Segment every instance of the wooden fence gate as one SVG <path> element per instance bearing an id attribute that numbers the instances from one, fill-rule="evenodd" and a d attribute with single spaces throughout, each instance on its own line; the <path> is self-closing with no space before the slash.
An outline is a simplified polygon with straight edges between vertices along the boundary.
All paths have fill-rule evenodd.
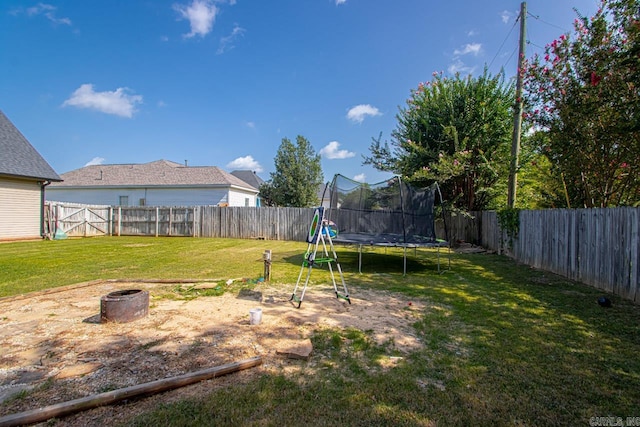
<path id="1" fill-rule="evenodd" d="M 47 202 L 45 206 L 45 217 L 46 221 L 45 228 L 46 232 L 52 237 L 57 233 L 59 234 L 63 233 L 69 236 L 75 237 L 80 236 L 84 237 L 110 235 L 111 229 L 112 208 L 110 206 L 92 205 L 75 205 L 64 203 Z"/>

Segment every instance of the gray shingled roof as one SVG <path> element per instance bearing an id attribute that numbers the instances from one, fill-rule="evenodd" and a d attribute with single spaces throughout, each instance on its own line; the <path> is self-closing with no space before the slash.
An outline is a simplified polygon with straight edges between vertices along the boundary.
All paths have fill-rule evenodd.
<path id="1" fill-rule="evenodd" d="M 61 181 L 60 177 L 13 124 L 0 109 L 0 175 L 4 175 L 42 180 L 57 181 Z"/>
<path id="2" fill-rule="evenodd" d="M 115 164 L 91 165 L 62 174 L 63 182 L 51 184 L 51 187 L 118 187 L 183 186 L 233 186 L 257 192 L 258 190 L 235 176 L 214 166 L 186 166 L 182 164 L 165 160 L 159 160 L 143 164 Z"/>
<path id="3" fill-rule="evenodd" d="M 265 181 L 261 178 L 254 172 L 250 170 L 235 170 L 230 173 L 233 175 L 247 183 L 253 187 L 259 189 L 261 184 L 263 184 Z"/>

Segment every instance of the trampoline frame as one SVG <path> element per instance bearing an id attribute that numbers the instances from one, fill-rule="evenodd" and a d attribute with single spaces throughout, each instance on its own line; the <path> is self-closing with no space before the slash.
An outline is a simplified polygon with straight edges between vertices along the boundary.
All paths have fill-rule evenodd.
<path id="1" fill-rule="evenodd" d="M 437 240 L 434 242 L 410 243 L 387 241 L 376 239 L 377 235 L 360 233 L 342 233 L 332 239 L 333 243 L 337 244 L 358 246 L 358 272 L 362 274 L 362 248 L 365 246 L 386 247 L 397 247 L 403 249 L 403 275 L 406 275 L 407 269 L 407 249 L 414 249 L 414 255 L 417 254 L 417 248 L 436 248 L 437 258 L 437 270 L 440 275 L 443 272 L 441 268 L 440 249 L 446 247 L 448 256 L 447 265 L 447 270 L 451 270 L 451 251 L 449 243 L 444 240 Z"/>

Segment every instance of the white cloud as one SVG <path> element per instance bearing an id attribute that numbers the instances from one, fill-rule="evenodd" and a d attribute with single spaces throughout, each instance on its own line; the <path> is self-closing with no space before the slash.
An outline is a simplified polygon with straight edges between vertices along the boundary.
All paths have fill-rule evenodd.
<path id="1" fill-rule="evenodd" d="M 448 72 L 452 74 L 460 73 L 463 74 L 468 73 L 466 74 L 471 74 L 475 71 L 476 67 L 472 67 L 465 64 L 465 63 L 458 59 L 448 67 Z"/>
<path id="2" fill-rule="evenodd" d="M 482 45 L 479 43 L 470 43 L 465 45 L 462 49 L 458 50 L 458 49 L 454 50 L 454 55 L 463 55 L 472 54 L 476 57 L 481 51 Z"/>
<path id="3" fill-rule="evenodd" d="M 353 177 L 354 182 L 355 181 L 362 182 L 366 182 L 366 174 L 365 176 L 364 172 Z"/>
<path id="4" fill-rule="evenodd" d="M 346 0 L 335 0 L 335 4 L 338 5 L 340 5 L 346 3 Z"/>
<path id="5" fill-rule="evenodd" d="M 94 157 L 94 158 L 85 164 L 84 167 L 96 165 L 103 165 L 106 159 L 101 157 Z"/>
<path id="6" fill-rule="evenodd" d="M 255 129 L 255 123 L 251 121 L 247 121 L 245 124 L 248 128 Z"/>
<path id="7" fill-rule="evenodd" d="M 449 74 L 454 74 L 458 73 L 463 74 L 471 74 L 475 71 L 476 67 L 469 66 L 464 63 L 460 58 L 460 56 L 468 55 L 479 56 L 482 52 L 482 43 L 466 43 L 463 47 L 459 49 L 455 49 L 452 56 L 453 62 L 449 65 L 448 70 Z"/>
<path id="8" fill-rule="evenodd" d="M 27 14 L 31 16 L 34 15 L 38 15 L 42 13 L 44 13 L 51 12 L 56 10 L 56 7 L 51 5 L 40 3 L 39 2 L 36 6 L 30 7 L 26 9 Z"/>
<path id="9" fill-rule="evenodd" d="M 320 150 L 320 154 L 324 157 L 328 159 L 344 159 L 354 157 L 356 153 L 345 150 L 339 150 L 340 143 L 336 141 L 332 141 Z"/>
<path id="10" fill-rule="evenodd" d="M 74 91 L 70 98 L 65 101 L 62 106 L 71 106 L 96 110 L 107 114 L 111 114 L 129 118 L 136 112 L 135 105 L 144 101 L 142 95 L 131 95 L 127 93 L 130 90 L 126 88 L 119 88 L 114 91 L 95 92 L 92 84 L 82 84 L 79 88 Z"/>
<path id="11" fill-rule="evenodd" d="M 36 6 L 30 7 L 26 9 L 27 15 L 32 16 L 39 15 L 43 15 L 52 22 L 56 24 L 72 25 L 70 18 L 59 18 L 54 15 L 57 9 L 56 7 L 51 5 L 42 3 L 38 3 Z"/>
<path id="12" fill-rule="evenodd" d="M 513 13 L 506 10 L 505 10 L 501 12 L 500 16 L 503 23 L 507 24 L 510 20 L 513 15 Z"/>
<path id="13" fill-rule="evenodd" d="M 236 25 L 229 36 L 221 38 L 220 41 L 219 47 L 216 53 L 221 54 L 226 51 L 235 48 L 234 43 L 236 39 L 244 34 L 245 31 L 246 30 Z"/>
<path id="14" fill-rule="evenodd" d="M 206 36 L 212 29 L 217 14 L 219 10 L 210 0 L 193 0 L 190 5 L 184 5 L 176 4 L 172 7 L 180 14 L 181 18 L 189 20 L 191 29 L 190 33 L 182 35 L 186 38 L 190 38 L 198 35 L 202 37 Z"/>
<path id="15" fill-rule="evenodd" d="M 237 158 L 226 165 L 226 168 L 236 170 L 236 169 L 247 170 L 251 170 L 257 172 L 262 172 L 263 170 L 262 166 L 256 161 L 255 161 L 251 155 L 247 155 L 249 156 L 241 157 Z"/>
<path id="16" fill-rule="evenodd" d="M 361 104 L 356 106 L 355 106 L 350 109 L 347 114 L 347 118 L 353 122 L 362 123 L 366 116 L 377 116 L 382 114 L 377 108 L 372 106 L 368 104 Z"/>

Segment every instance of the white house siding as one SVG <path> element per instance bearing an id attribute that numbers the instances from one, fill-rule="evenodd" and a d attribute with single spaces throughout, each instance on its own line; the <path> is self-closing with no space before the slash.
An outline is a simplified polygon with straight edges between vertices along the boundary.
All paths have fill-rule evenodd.
<path id="1" fill-rule="evenodd" d="M 140 200 L 144 199 L 145 206 L 188 206 L 229 204 L 229 206 L 245 206 L 245 196 L 250 198 L 250 206 L 255 206 L 255 195 L 248 194 L 241 197 L 229 197 L 228 187 L 214 188 L 199 188 L 195 187 L 173 188 L 138 188 L 104 189 L 97 188 L 91 189 L 70 189 L 62 187 L 49 187 L 46 192 L 47 200 L 74 203 L 119 206 L 120 196 L 127 196 L 129 206 L 140 206 Z"/>
<path id="2" fill-rule="evenodd" d="M 234 189 L 229 191 L 229 194 L 228 198 L 229 202 L 229 206 L 247 206 L 256 207 L 256 194 L 236 189 Z"/>
<path id="3" fill-rule="evenodd" d="M 227 193 L 226 188 L 215 189 L 211 188 L 177 188 L 175 189 L 149 189 L 147 192 L 148 205 L 155 206 L 186 206 L 209 205 L 216 205 L 227 202 Z"/>
<path id="4" fill-rule="evenodd" d="M 36 182 L 32 181 L 0 178 L 0 239 L 15 239 L 36 238 L 40 237 L 41 217 L 41 186 Z"/>
<path id="5" fill-rule="evenodd" d="M 47 188 L 45 195 L 47 201 L 53 201 L 93 205 L 118 205 L 119 195 L 124 195 L 129 196 L 129 203 L 132 204 L 138 194 L 130 190 L 90 189 L 69 189 L 51 186 Z M 144 192 L 142 192 L 140 197 L 144 197 Z"/>

